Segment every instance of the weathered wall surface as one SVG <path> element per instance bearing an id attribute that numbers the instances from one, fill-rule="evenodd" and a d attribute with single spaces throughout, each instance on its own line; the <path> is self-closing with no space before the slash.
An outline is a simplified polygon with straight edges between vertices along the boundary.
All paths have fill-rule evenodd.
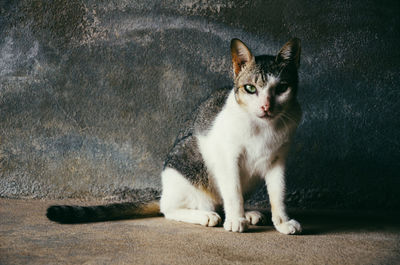
<path id="1" fill-rule="evenodd" d="M 306 207 L 376 208 L 399 209 L 398 187 L 400 183 L 399 124 L 400 80 L 399 69 L 400 51 L 398 47 L 400 30 L 399 5 L 397 1 L 326 1 L 322 3 L 311 1 L 150 1 L 33 0 L 29 1 L 0 1 L 0 197 L 64 198 L 69 197 L 101 197 L 147 191 L 146 187 L 160 190 L 159 174 L 165 157 L 181 125 L 195 106 L 209 95 L 213 89 L 231 84 L 229 41 L 236 36 L 246 42 L 255 54 L 274 54 L 292 35 L 302 39 L 303 49 L 300 74 L 301 82 L 299 98 L 304 110 L 304 119 L 298 131 L 288 165 L 288 202 L 291 206 Z M 262 201 L 266 199 L 265 192 L 261 191 L 255 196 Z"/>

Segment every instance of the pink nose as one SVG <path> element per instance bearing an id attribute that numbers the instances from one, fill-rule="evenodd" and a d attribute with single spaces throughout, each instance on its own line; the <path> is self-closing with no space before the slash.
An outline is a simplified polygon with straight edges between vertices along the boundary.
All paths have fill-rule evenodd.
<path id="1" fill-rule="evenodd" d="M 262 106 L 261 105 L 261 109 L 265 112 L 268 112 L 270 107 L 270 106 L 268 103 Z"/>

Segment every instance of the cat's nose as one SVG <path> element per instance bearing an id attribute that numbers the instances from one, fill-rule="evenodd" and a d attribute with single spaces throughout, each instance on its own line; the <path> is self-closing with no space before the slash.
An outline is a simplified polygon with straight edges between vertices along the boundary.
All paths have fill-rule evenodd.
<path id="1" fill-rule="evenodd" d="M 266 100 L 264 101 L 262 106 L 261 107 L 262 110 L 266 113 L 270 112 L 271 106 L 271 100 L 270 96 L 268 96 L 264 99 Z"/>
<path id="2" fill-rule="evenodd" d="M 264 112 L 268 112 L 270 107 L 269 103 L 266 104 L 262 106 L 261 107 L 261 108 Z"/>

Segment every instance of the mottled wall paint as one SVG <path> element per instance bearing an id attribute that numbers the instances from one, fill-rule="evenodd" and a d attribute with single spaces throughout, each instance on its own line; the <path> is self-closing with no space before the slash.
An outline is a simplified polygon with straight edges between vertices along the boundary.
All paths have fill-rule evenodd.
<path id="1" fill-rule="evenodd" d="M 206 98 L 213 89 L 231 85 L 230 39 L 236 37 L 245 41 L 255 54 L 275 53 L 292 35 L 302 39 L 303 49 L 301 62 L 299 99 L 304 109 L 304 119 L 298 131 L 288 164 L 288 204 L 297 207 L 364 208 L 400 208 L 398 195 L 400 161 L 399 148 L 399 63 L 400 59 L 398 1 L 326 1 L 322 4 L 311 1 L 106 1 L 72 0 L 38 1 L 1 1 L 0 9 L 0 196 L 50 198 L 119 196 L 124 198 L 160 189 L 159 174 L 165 157 L 184 121 L 199 102 Z M 250 203 L 266 200 L 265 191 L 261 190 Z"/>

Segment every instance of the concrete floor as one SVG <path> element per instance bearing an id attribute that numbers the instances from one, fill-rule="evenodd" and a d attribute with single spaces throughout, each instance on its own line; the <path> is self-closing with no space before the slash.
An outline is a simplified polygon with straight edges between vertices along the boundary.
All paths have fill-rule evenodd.
<path id="1" fill-rule="evenodd" d="M 226 232 L 221 227 L 209 228 L 165 220 L 161 217 L 142 219 L 70 225 L 62 225 L 48 221 L 45 216 L 46 208 L 52 204 L 72 203 L 69 201 L 52 201 L 0 199 L 0 264 L 400 264 L 400 223 L 397 215 L 380 214 L 365 214 L 321 212 L 295 212 L 291 214 L 303 224 L 304 234 L 295 236 L 286 236 L 275 231 L 271 225 L 252 227 L 248 233 L 239 234 Z"/>

